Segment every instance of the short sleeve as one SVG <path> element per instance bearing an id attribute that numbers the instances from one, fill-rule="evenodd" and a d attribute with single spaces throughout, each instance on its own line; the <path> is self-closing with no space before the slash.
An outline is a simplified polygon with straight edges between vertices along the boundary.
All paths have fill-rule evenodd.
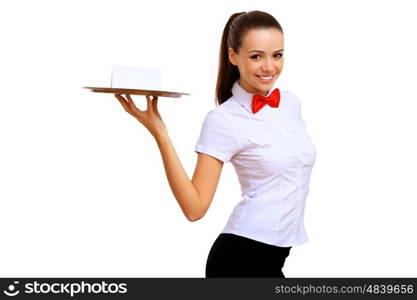
<path id="1" fill-rule="evenodd" d="M 208 112 L 203 122 L 199 138 L 195 147 L 195 152 L 199 152 L 204 153 L 220 160 L 226 163 L 239 151 L 239 144 L 232 126 L 220 110 L 215 109 Z"/>

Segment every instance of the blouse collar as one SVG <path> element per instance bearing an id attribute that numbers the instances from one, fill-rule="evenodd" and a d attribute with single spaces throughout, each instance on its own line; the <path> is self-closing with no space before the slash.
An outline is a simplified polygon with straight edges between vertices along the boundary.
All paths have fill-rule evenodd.
<path id="1" fill-rule="evenodd" d="M 233 95 L 240 103 L 243 107 L 251 113 L 253 114 L 252 109 L 252 99 L 255 94 L 249 93 L 239 85 L 239 79 L 237 79 L 234 83 L 231 90 Z M 276 81 L 274 85 L 270 90 L 269 89 L 267 96 L 269 96 L 276 87 Z"/>

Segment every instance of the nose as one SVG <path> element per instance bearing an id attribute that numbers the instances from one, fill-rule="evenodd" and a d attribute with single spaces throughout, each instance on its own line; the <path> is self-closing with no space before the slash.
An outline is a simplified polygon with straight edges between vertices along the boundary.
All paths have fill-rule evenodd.
<path id="1" fill-rule="evenodd" d="M 274 70 L 274 65 L 272 59 L 266 58 L 264 61 L 263 65 L 262 63 L 262 71 L 268 73 L 268 74 L 273 72 Z"/>

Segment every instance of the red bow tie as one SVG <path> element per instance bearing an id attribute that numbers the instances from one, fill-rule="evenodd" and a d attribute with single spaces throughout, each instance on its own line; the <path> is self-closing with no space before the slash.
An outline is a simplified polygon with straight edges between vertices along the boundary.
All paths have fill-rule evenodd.
<path id="1" fill-rule="evenodd" d="M 280 92 L 278 88 L 275 88 L 270 95 L 266 97 L 261 95 L 254 95 L 252 98 L 252 112 L 255 113 L 259 111 L 264 105 L 268 104 L 272 107 L 278 108 L 280 101 Z"/>

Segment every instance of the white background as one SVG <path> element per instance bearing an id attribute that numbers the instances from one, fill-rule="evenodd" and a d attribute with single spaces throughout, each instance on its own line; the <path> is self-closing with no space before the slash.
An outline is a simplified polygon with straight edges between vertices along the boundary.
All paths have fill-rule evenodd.
<path id="1" fill-rule="evenodd" d="M 283 270 L 286 277 L 382 277 L 417 276 L 416 166 L 416 85 L 417 51 L 414 1 L 161 1 L 3 1 L 0 6 L 1 49 L 0 62 L 0 80 L 2 88 L 0 112 L 0 237 L 0 276 L 204 277 L 206 259 L 212 243 L 224 226 L 234 206 L 240 199 L 240 187 L 232 165 L 225 164 L 213 203 L 205 217 L 196 222 L 187 222 L 170 190 L 157 145 L 145 128 L 125 111 L 113 95 L 92 93 L 81 86 L 109 86 L 112 65 L 163 68 L 165 87 L 193 95 L 179 98 L 159 98 L 159 108 L 181 161 L 189 176 L 193 173 L 197 156 L 194 149 L 205 114 L 214 107 L 214 94 L 221 34 L 230 14 L 241 11 L 262 10 L 274 15 L 283 27 L 285 39 L 285 64 L 278 82 L 281 89 L 293 91 L 300 99 L 307 130 L 316 146 L 317 156 L 311 179 L 305 217 L 306 229 L 311 242 L 293 248 Z M 139 108 L 145 108 L 145 96 L 132 96 Z"/>

